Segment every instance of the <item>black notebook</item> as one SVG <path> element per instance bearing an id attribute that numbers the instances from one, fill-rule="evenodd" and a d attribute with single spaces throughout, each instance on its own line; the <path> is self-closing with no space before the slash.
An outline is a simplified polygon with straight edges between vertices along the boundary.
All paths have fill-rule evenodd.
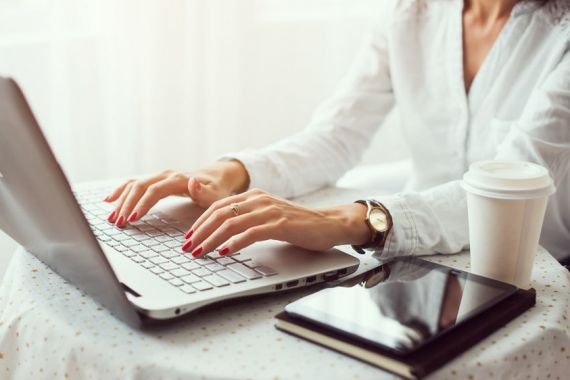
<path id="1" fill-rule="evenodd" d="M 292 303 L 276 316 L 275 326 L 281 330 L 379 367 L 405 378 L 421 378 L 442 366 L 533 306 L 537 300 L 534 289 L 522 290 L 510 285 L 414 258 L 404 258 L 393 261 L 363 275 L 356 281 L 333 288 L 323 290 Z"/>

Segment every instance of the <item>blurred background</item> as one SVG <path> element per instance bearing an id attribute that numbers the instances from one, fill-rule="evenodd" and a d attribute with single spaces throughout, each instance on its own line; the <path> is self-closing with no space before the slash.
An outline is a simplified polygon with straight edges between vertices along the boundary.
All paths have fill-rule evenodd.
<path id="1" fill-rule="evenodd" d="M 71 181 L 75 182 L 150 173 L 165 169 L 189 169 L 211 161 L 225 152 L 263 146 L 304 128 L 316 106 L 331 93 L 350 65 L 376 18 L 378 1 L 374 0 L 101 0 L 0 0 L 0 75 L 14 77 L 21 85 L 56 155 Z M 407 152 L 397 127 L 397 115 L 393 115 L 377 135 L 363 163 L 405 159 Z M 13 244 L 0 231 L 0 251 L 4 258 Z"/>

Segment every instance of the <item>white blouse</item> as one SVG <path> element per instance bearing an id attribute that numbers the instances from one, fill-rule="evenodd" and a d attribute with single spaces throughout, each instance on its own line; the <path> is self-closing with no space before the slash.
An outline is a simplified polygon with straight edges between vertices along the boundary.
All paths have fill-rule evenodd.
<path id="1" fill-rule="evenodd" d="M 356 165 L 388 113 L 394 106 L 398 107 L 404 136 L 411 149 L 413 169 L 405 190 L 397 195 L 375 197 L 388 208 L 394 219 L 394 229 L 381 253 L 382 257 L 456 252 L 469 247 L 466 198 L 459 181 L 471 162 L 487 159 L 507 159 L 531 161 L 548 167 L 558 191 L 550 198 L 540 243 L 558 258 L 570 254 L 570 43 L 570 0 L 550 0 L 546 5 L 524 0 L 519 2 L 474 79 L 467 95 L 464 88 L 462 46 L 462 0 L 385 0 L 377 29 L 334 95 L 320 106 L 306 130 L 261 150 L 243 152 L 227 155 L 243 162 L 250 175 L 251 185 L 285 197 L 294 197 L 334 183 L 347 171 Z"/>

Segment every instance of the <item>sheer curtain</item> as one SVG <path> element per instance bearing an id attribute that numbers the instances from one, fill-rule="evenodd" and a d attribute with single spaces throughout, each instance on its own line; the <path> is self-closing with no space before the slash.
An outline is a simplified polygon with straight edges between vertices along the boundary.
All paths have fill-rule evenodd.
<path id="1" fill-rule="evenodd" d="M 0 0 L 0 74 L 16 78 L 24 90 L 59 160 L 72 180 L 77 181 L 149 173 L 167 168 L 182 169 L 195 167 L 213 159 L 226 151 L 261 146 L 302 129 L 306 124 L 315 106 L 330 92 L 349 65 L 365 33 L 370 29 L 377 6 L 373 0 L 146 0 Z"/>

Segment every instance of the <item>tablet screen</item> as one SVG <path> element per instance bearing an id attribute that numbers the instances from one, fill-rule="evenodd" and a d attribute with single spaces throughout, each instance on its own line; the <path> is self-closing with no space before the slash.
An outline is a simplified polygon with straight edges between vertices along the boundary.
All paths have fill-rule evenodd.
<path id="1" fill-rule="evenodd" d="M 399 353 L 409 353 L 463 321 L 476 315 L 515 292 L 516 287 L 414 258 L 403 258 L 384 265 L 383 270 L 383 282 L 375 281 L 374 276 L 378 277 L 378 270 L 365 273 L 358 283 L 342 284 L 334 288 L 326 289 L 287 305 L 286 311 L 292 314 L 334 329 L 338 332 L 362 339 Z"/>

